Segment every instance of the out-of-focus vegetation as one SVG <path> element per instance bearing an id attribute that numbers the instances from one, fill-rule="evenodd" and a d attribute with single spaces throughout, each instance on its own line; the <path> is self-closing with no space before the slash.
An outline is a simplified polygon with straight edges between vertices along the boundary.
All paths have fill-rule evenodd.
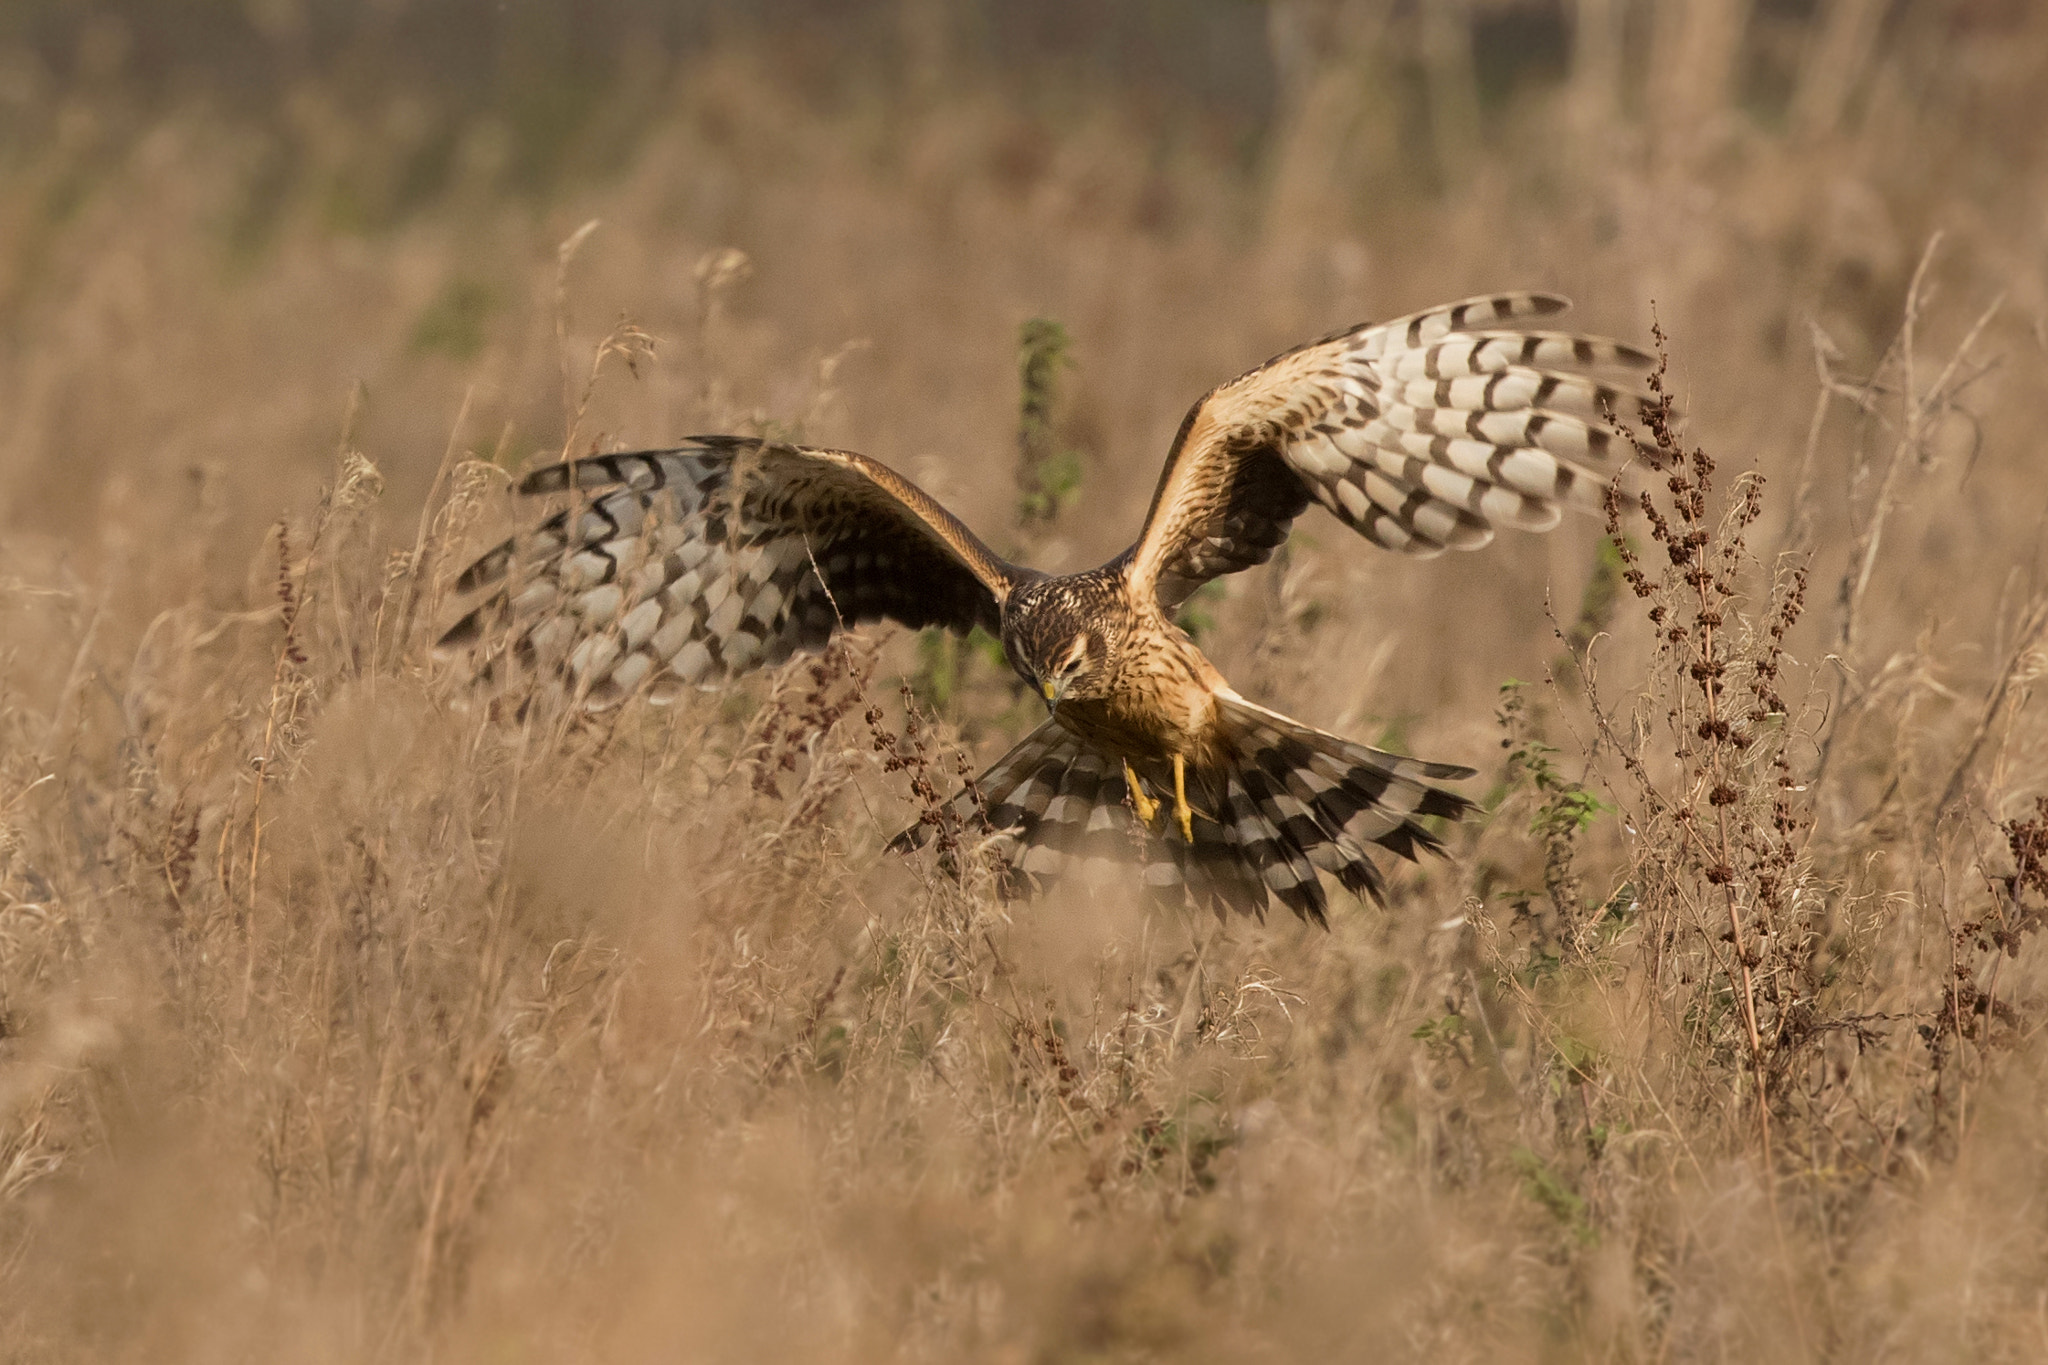
<path id="1" fill-rule="evenodd" d="M 462 0 L 16 0 L 0 10 L 0 1321 L 8 1359 L 2033 1360 L 2048 1346 L 2041 1100 L 2048 727 L 2033 702 L 2048 650 L 2038 433 L 2048 421 L 2048 13 L 2020 0 L 1552 0 L 681 5 Z M 1104 900 L 1000 904 L 880 845 L 916 813 L 907 777 L 943 785 L 999 751 L 1028 711 L 987 649 L 878 633 L 691 705 L 578 719 L 479 705 L 429 647 L 463 556 L 517 520 L 505 475 L 528 461 L 723 428 L 793 434 L 862 449 L 907 470 L 995 542 L 1057 569 L 1100 561 L 1130 538 L 1186 404 L 1272 352 L 1345 323 L 1511 286 L 1570 292 L 1588 330 L 1670 338 L 1674 463 L 1614 515 L 1427 563 L 1400 562 L 1311 517 L 1274 563 L 1192 603 L 1205 646 L 1243 692 L 1358 738 L 1485 768 L 1449 861 L 1400 871 L 1389 908 L 1222 928 Z"/>

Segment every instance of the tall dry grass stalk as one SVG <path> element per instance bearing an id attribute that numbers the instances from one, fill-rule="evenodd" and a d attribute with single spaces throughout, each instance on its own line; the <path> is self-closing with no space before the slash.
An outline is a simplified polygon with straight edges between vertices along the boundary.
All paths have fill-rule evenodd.
<path id="1" fill-rule="evenodd" d="M 126 101 L 104 29 L 96 85 L 0 60 L 0 91 L 29 117 L 0 169 L 0 1008 L 0 1336 L 9 1359 L 2034 1360 L 2047 1348 L 2042 925 L 2048 902 L 2041 487 L 2040 17 L 1986 5 L 1612 4 L 1553 34 L 1562 70 L 1491 64 L 1520 9 L 1274 5 L 1272 122 L 1213 144 L 1104 82 L 1017 93 L 908 9 L 920 78 L 793 79 L 801 55 L 739 35 L 620 95 L 638 150 L 535 199 L 521 135 L 398 89 L 367 106 L 312 68 L 261 119 L 208 100 Z M 888 458 L 994 535 L 1017 525 L 1019 324 L 1057 318 L 1073 361 L 1025 434 L 1061 460 L 1057 508 L 1030 528 L 1040 563 L 1071 568 L 1121 547 L 1186 402 L 1277 348 L 1344 322 L 1506 285 L 1566 288 L 1598 331 L 1670 331 L 1669 409 L 1600 524 L 1407 565 L 1310 521 L 1271 568 L 1201 603 L 1204 645 L 1248 691 L 1373 742 L 1488 765 L 1453 851 L 1333 926 L 1196 922 L 1109 899 L 1001 903 L 964 827 L 940 860 L 881 849 L 1023 718 L 998 668 L 965 649 L 939 697 L 914 640 L 865 634 L 723 694 L 590 716 L 470 689 L 429 648 L 463 558 L 521 516 L 499 493 L 523 461 L 722 428 L 803 434 Z"/>

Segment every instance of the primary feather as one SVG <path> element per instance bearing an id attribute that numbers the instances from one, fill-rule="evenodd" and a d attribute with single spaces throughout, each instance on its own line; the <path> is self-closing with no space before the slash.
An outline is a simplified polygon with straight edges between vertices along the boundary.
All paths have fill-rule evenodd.
<path id="1" fill-rule="evenodd" d="M 659 698 L 821 648 L 840 627 L 885 618 L 915 627 L 998 628 L 1001 603 L 1014 584 L 1037 576 L 1004 562 L 919 489 L 885 466 L 850 452 L 816 450 L 733 437 L 700 437 L 673 449 L 591 457 L 537 470 L 520 483 L 524 495 L 583 492 L 584 500 L 478 559 L 457 581 L 456 591 L 481 597 L 442 637 L 443 648 L 480 648 L 487 676 L 510 666 L 556 679 L 589 705 L 611 705 L 645 686 Z"/>
<path id="2" fill-rule="evenodd" d="M 1524 293 L 1472 299 L 1385 323 L 1359 326 L 1292 350 L 1210 392 L 1191 409 L 1166 463 L 1141 536 L 1127 552 L 1135 581 L 1153 587 L 1170 610 L 1210 578 L 1264 562 L 1287 534 L 1288 525 L 1314 500 L 1377 545 L 1416 556 L 1483 547 L 1500 526 L 1543 531 L 1556 523 L 1564 506 L 1592 507 L 1627 441 L 1606 425 L 1610 415 L 1633 417 L 1652 395 L 1632 381 L 1598 375 L 1602 371 L 1645 369 L 1653 358 L 1622 343 L 1544 331 L 1503 331 L 1498 324 L 1562 313 L 1567 301 L 1552 295 Z"/>

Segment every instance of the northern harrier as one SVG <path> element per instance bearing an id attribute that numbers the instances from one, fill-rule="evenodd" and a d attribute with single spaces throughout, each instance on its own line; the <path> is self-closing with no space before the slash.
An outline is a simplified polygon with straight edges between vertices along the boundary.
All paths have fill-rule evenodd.
<path id="1" fill-rule="evenodd" d="M 1324 919 L 1323 869 L 1350 891 L 1382 898 L 1382 875 L 1362 846 L 1372 842 L 1406 857 L 1442 848 L 1425 817 L 1460 818 L 1471 803 L 1427 781 L 1468 777 L 1472 770 L 1384 753 L 1308 726 L 1241 698 L 1172 618 L 1206 580 L 1265 562 L 1313 500 L 1377 545 L 1415 557 L 1485 546 L 1499 525 L 1539 531 L 1558 523 L 1563 505 L 1595 503 L 1627 441 L 1605 419 L 1642 391 L 1591 376 L 1651 359 L 1623 343 L 1518 327 L 1569 307 L 1561 297 L 1524 293 L 1468 300 L 1387 323 L 1356 327 L 1289 351 L 1204 396 L 1181 424 L 1137 542 L 1098 569 L 1057 577 L 1006 562 L 915 484 L 860 454 L 730 436 L 699 437 L 673 449 L 595 456 L 536 470 L 519 485 L 524 494 L 585 490 L 578 504 L 471 565 L 457 589 L 491 593 L 444 636 L 443 645 L 503 643 L 517 664 L 555 673 L 587 705 L 608 705 L 640 690 L 701 686 L 823 646 L 838 628 L 876 619 L 992 634 L 1050 714 L 948 807 L 963 822 L 984 812 L 1012 874 L 1042 884 L 1091 859 L 1127 855 L 1142 823 L 1143 881 L 1153 893 L 1263 915 L 1270 893 L 1303 918 Z M 921 845 L 932 831 L 920 824 L 896 844 Z"/>

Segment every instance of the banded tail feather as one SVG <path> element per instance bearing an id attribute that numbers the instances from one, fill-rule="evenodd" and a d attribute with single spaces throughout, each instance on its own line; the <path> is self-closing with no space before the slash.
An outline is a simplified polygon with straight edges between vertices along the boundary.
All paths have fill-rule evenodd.
<path id="1" fill-rule="evenodd" d="M 1185 842 L 1166 814 L 1149 831 L 1138 822 L 1120 765 L 1048 718 L 948 805 L 942 817 L 973 831 L 985 816 L 1010 895 L 1071 883 L 1096 884 L 1138 850 L 1142 885 L 1150 898 L 1262 918 L 1274 899 L 1303 919 L 1327 925 L 1328 895 L 1319 873 L 1328 872 L 1351 893 L 1384 905 L 1386 879 L 1365 848 L 1375 844 L 1411 861 L 1444 851 L 1441 840 L 1423 821 L 1430 818 L 1461 819 L 1472 803 L 1430 782 L 1470 777 L 1471 768 L 1424 762 L 1356 744 L 1226 693 L 1218 695 L 1227 759 L 1218 765 L 1186 769 L 1188 796 L 1195 813 L 1192 842 Z M 1133 765 L 1153 796 L 1172 794 L 1171 764 L 1150 761 Z M 891 850 L 906 853 L 931 841 L 935 826 L 921 822 L 892 839 Z"/>
<path id="2" fill-rule="evenodd" d="M 1124 780 L 1115 762 L 1049 717 L 942 807 L 891 839 L 889 851 L 906 854 L 931 842 L 942 824 L 949 822 L 965 843 L 991 838 L 1002 890 L 1012 896 L 1057 883 L 1106 880 L 1129 866 L 1133 852 L 1143 846 L 1143 832 L 1130 809 Z"/>

